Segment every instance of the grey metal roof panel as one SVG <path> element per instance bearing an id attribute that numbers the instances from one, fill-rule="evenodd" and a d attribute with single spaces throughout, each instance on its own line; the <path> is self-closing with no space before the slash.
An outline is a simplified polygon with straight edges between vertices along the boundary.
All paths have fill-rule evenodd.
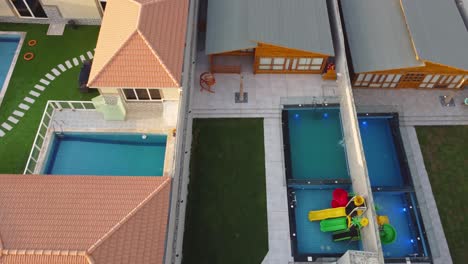
<path id="1" fill-rule="evenodd" d="M 402 2 L 407 21 L 417 52 L 421 59 L 462 69 L 468 70 L 468 32 L 460 13 L 453 0 L 403 0 Z"/>
<path id="2" fill-rule="evenodd" d="M 206 54 L 213 54 L 244 49 L 252 48 L 256 47 L 256 43 L 249 41 L 247 29 L 248 24 L 247 19 L 248 0 L 211 0 L 208 2 L 206 40 Z"/>
<path id="3" fill-rule="evenodd" d="M 404 18 L 399 0 L 341 0 L 341 4 L 344 23 L 352 60 L 355 72 L 364 72 L 423 66 L 424 64 L 416 59 L 416 55 L 412 46 L 411 39 Z"/>
<path id="4" fill-rule="evenodd" d="M 254 41 L 262 42 L 290 48 L 330 55 L 334 55 L 334 52 L 329 21 L 326 0 L 291 0 L 287 1 L 281 0 L 250 0 L 248 6 L 248 28 L 249 38 Z"/>
<path id="5" fill-rule="evenodd" d="M 332 55 L 334 54 L 326 3 L 327 0 L 208 0 L 206 48 L 206 54 L 212 54 L 255 47 L 257 42 L 263 42 L 280 46 Z"/>

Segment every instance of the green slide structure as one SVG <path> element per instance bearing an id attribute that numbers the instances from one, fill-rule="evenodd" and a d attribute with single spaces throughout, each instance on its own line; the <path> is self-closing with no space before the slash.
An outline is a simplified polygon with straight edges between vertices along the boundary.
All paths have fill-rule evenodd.
<path id="1" fill-rule="evenodd" d="M 392 225 L 388 224 L 383 224 L 380 231 L 380 238 L 382 243 L 384 244 L 388 244 L 392 243 L 396 240 L 397 234 L 396 230 L 395 229 Z"/>
<path id="2" fill-rule="evenodd" d="M 338 217 L 340 218 L 336 218 L 328 219 L 320 221 L 320 230 L 323 232 L 332 232 L 342 230 L 346 230 L 348 227 L 347 222 L 347 218 L 345 217 Z"/>

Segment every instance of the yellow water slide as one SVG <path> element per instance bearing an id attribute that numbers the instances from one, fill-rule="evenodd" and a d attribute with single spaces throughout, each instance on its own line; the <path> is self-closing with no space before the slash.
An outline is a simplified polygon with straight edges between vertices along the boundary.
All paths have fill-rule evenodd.
<path id="1" fill-rule="evenodd" d="M 339 207 L 337 208 L 333 208 L 315 211 L 309 211 L 308 218 L 311 221 L 318 221 L 331 218 L 343 217 L 347 215 L 346 214 L 345 207 Z"/>

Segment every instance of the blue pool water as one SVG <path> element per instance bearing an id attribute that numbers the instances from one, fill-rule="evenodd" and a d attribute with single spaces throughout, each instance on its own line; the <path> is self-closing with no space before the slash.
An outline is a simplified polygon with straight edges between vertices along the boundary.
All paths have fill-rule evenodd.
<path id="1" fill-rule="evenodd" d="M 416 209 L 407 201 L 404 193 L 392 192 L 374 192 L 374 204 L 378 207 L 377 214 L 380 215 L 384 215 L 388 216 L 390 224 L 395 227 L 397 233 L 397 237 L 395 242 L 391 244 L 382 245 L 384 256 L 388 258 L 400 258 L 419 253 L 419 250 L 417 245 L 418 227 L 413 225 L 410 213 Z"/>
<path id="2" fill-rule="evenodd" d="M 20 36 L 15 34 L 16 35 L 4 34 L 0 34 L 0 91 L 1 91 L 8 73 L 20 40 Z"/>
<path id="3" fill-rule="evenodd" d="M 318 108 L 305 110 L 300 109 L 296 110 L 288 110 L 288 119 L 289 139 L 292 175 L 293 179 L 345 179 L 349 177 L 345 155 L 339 108 Z"/>
<path id="4" fill-rule="evenodd" d="M 359 117 L 359 126 L 372 187 L 380 187 L 378 192 L 374 192 L 374 200 L 379 209 L 377 214 L 388 216 L 391 225 L 395 226 L 397 233 L 397 239 L 394 243 L 382 246 L 386 258 L 402 258 L 410 256 L 427 256 L 425 241 L 421 233 L 423 229 L 417 209 L 417 202 L 411 190 L 413 185 L 403 178 L 404 164 L 400 161 L 404 158 L 396 146 L 396 137 L 392 133 L 392 116 Z M 287 133 L 289 133 L 289 150 L 291 166 L 292 179 L 325 179 L 332 180 L 348 178 L 345 150 L 342 140 L 342 135 L 339 109 L 322 108 L 316 109 L 287 110 L 288 122 Z M 287 185 L 294 190 L 296 205 L 292 210 L 295 220 L 291 230 L 296 232 L 297 252 L 304 261 L 303 256 L 313 255 L 318 256 L 341 254 L 350 249 L 360 249 L 360 243 L 347 241 L 333 242 L 331 235 L 320 231 L 319 222 L 309 222 L 307 215 L 309 211 L 330 208 L 332 192 L 336 185 L 308 184 L 297 182 L 291 182 Z"/>
<path id="5" fill-rule="evenodd" d="M 78 175 L 102 175 L 145 176 L 162 176 L 164 165 L 166 145 L 166 136 L 162 135 L 148 134 L 146 139 L 142 139 L 142 134 L 75 133 L 65 133 L 63 138 L 55 134 L 47 160 L 44 172 L 45 174 Z"/>
<path id="6" fill-rule="evenodd" d="M 382 117 L 365 118 L 359 117 L 359 126 L 367 164 L 368 172 L 372 186 L 403 186 L 403 181 L 399 161 L 389 121 L 391 119 Z"/>
<path id="7" fill-rule="evenodd" d="M 332 233 L 320 232 L 320 221 L 309 222 L 308 217 L 308 212 L 312 210 L 320 210 L 328 208 L 331 208 L 332 193 L 333 189 L 324 190 L 300 189 L 296 189 L 295 193 L 297 201 L 295 210 L 297 239 L 297 249 L 299 254 L 340 254 L 344 253 L 349 249 L 359 249 L 360 245 L 358 241 L 346 241 L 334 242 L 332 239 Z"/>
<path id="8" fill-rule="evenodd" d="M 423 249 L 419 247 L 417 237 L 421 239 L 423 247 L 425 242 L 419 231 L 422 230 L 416 207 L 415 199 L 410 199 L 414 193 L 409 193 L 390 191 L 385 191 L 385 187 L 392 187 L 395 191 L 401 188 L 412 189 L 411 185 L 405 182 L 402 173 L 402 166 L 398 152 L 395 146 L 396 142 L 391 127 L 392 116 L 377 116 L 373 117 L 359 117 L 359 124 L 362 142 L 365 154 L 370 182 L 372 187 L 383 187 L 381 191 L 373 193 L 375 205 L 380 209 L 376 212 L 380 215 L 388 215 L 390 224 L 394 226 L 397 232 L 397 239 L 393 244 L 382 245 L 383 251 L 386 258 L 400 258 L 423 254 Z"/>

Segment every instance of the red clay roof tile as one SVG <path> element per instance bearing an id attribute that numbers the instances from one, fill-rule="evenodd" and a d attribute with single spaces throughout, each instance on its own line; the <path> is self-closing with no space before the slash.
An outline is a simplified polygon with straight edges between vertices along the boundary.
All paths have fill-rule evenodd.
<path id="1" fill-rule="evenodd" d="M 108 3 L 101 28 L 90 76 L 89 86 L 102 88 L 125 87 L 161 88 L 180 87 L 188 12 L 188 0 L 113 0 Z M 139 6 L 137 11 L 131 11 L 135 9 L 135 3 Z"/>
<path id="2" fill-rule="evenodd" d="M 117 243 L 127 246 L 126 242 L 131 242 L 133 247 L 142 248 L 136 251 L 155 260 L 162 260 L 154 263 L 162 263 L 165 237 L 169 203 L 170 177 L 133 177 L 111 176 L 55 176 L 27 175 L 0 175 L 0 235 L 3 251 L 26 250 L 37 252 L 43 250 L 69 250 L 86 251 L 92 247 L 95 251 L 113 248 L 112 244 Z M 10 263 L 41 263 L 40 253 L 29 257 L 18 254 L 4 254 L 0 260 Z M 97 263 L 120 263 L 105 259 L 100 253 Z M 122 250 L 121 254 L 134 256 L 135 252 Z M 26 262 L 14 262 L 24 258 Z M 143 221 L 135 220 L 142 217 Z M 125 241 L 115 241 L 121 238 Z M 82 263 L 78 261 L 68 263 Z M 146 251 L 147 247 L 153 250 Z M 51 260 L 47 263 L 56 263 Z"/>

